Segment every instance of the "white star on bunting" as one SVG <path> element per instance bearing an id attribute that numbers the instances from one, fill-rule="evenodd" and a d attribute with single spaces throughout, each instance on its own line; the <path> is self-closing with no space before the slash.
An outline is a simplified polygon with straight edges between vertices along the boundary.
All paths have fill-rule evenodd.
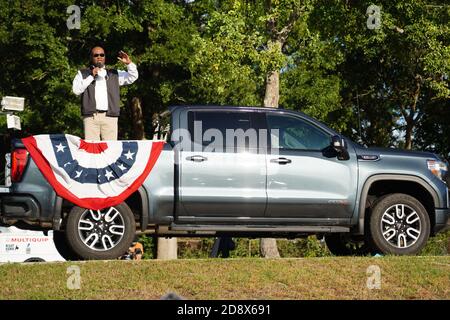
<path id="1" fill-rule="evenodd" d="M 114 178 L 113 177 L 112 171 L 104 170 L 106 171 L 105 176 L 108 180 L 108 182 L 110 178 Z"/>
<path id="2" fill-rule="evenodd" d="M 133 160 L 133 157 L 134 153 L 131 153 L 130 149 L 126 155 L 125 153 L 126 158 L 129 159 Z"/>
<path id="3" fill-rule="evenodd" d="M 64 152 L 64 148 L 65 148 L 67 147 L 61 144 L 63 143 L 58 144 L 60 145 L 56 145 L 57 151 L 58 152 Z"/>

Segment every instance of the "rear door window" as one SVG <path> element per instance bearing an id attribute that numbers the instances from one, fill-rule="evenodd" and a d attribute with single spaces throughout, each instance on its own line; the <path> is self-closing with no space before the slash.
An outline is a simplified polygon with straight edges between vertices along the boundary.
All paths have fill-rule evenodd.
<path id="1" fill-rule="evenodd" d="M 196 143 L 202 145 L 203 151 L 217 151 L 215 152 L 227 151 L 242 152 L 257 148 L 257 133 L 252 122 L 252 113 L 246 112 L 214 111 L 191 111 L 188 116 L 189 130 L 192 140 Z"/>

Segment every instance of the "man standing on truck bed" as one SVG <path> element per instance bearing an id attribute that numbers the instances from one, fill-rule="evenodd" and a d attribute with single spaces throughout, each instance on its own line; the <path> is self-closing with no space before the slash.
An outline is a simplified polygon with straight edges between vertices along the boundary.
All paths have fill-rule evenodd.
<path id="1" fill-rule="evenodd" d="M 125 52 L 120 51 L 117 59 L 127 65 L 127 71 L 112 69 L 106 69 L 105 64 L 106 58 L 104 48 L 97 46 L 90 50 L 90 67 L 85 69 L 79 70 L 73 81 L 73 92 L 77 95 L 81 95 L 81 111 L 83 118 L 85 140 L 117 140 L 118 132 L 118 119 L 120 112 L 120 91 L 119 87 L 123 85 L 132 84 L 138 77 L 138 72 L 136 66 Z"/>

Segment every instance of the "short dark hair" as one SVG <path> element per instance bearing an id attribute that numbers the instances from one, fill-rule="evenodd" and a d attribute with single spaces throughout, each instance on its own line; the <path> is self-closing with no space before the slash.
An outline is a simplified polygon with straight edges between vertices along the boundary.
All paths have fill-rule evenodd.
<path id="1" fill-rule="evenodd" d="M 93 49 L 97 47 L 102 48 L 104 51 L 106 56 L 106 51 L 104 47 L 105 46 L 100 45 L 102 44 L 97 44 L 93 46 L 92 46 L 89 51 L 89 56 L 93 55 L 92 54 Z"/>

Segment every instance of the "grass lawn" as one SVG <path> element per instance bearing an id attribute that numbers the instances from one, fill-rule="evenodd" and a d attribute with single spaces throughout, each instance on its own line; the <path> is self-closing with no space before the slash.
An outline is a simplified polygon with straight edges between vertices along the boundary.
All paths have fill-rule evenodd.
<path id="1" fill-rule="evenodd" d="M 173 292 L 187 299 L 322 299 L 450 299 L 450 256 L 423 256 L 421 257 L 342 257 L 275 259 L 249 258 L 227 259 L 184 259 L 168 261 L 149 260 L 137 261 L 103 261 L 20 264 L 0 264 L 0 299 L 159 299 L 168 292 Z M 80 273 L 80 289 L 68 289 L 67 284 L 75 275 L 70 266 L 78 266 Z M 367 287 L 368 282 L 376 287 L 379 283 L 379 289 L 371 289 Z M 375 277 L 380 270 L 380 281 Z"/>

